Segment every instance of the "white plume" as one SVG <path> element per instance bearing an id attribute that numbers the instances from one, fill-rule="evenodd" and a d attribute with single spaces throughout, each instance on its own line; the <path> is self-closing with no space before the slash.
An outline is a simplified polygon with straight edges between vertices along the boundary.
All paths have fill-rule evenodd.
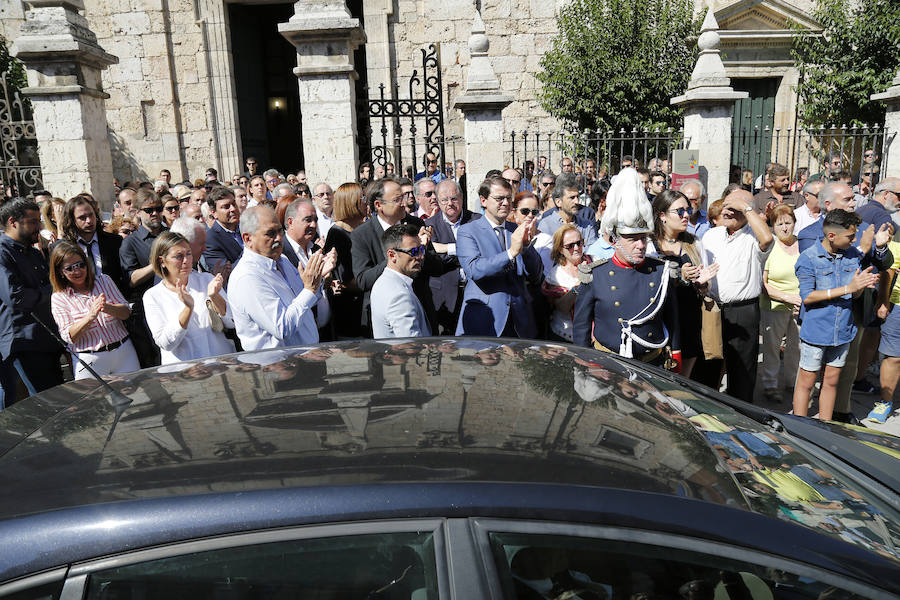
<path id="1" fill-rule="evenodd" d="M 607 194 L 606 207 L 601 222 L 601 232 L 611 233 L 618 227 L 652 226 L 653 222 L 652 208 L 638 174 L 634 168 L 628 167 L 621 170 L 616 176 Z"/>

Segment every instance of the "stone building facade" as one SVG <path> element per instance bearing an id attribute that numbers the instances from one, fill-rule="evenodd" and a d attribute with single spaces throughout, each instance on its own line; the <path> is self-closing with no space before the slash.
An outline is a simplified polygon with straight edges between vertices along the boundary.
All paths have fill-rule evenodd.
<path id="1" fill-rule="evenodd" d="M 119 59 L 102 73 L 114 174 L 120 180 L 153 179 L 162 167 L 171 170 L 175 180 L 195 178 L 212 165 L 225 177 L 241 171 L 246 155 L 262 156 L 260 162 L 286 170 L 302 166 L 298 123 L 303 107 L 291 69 L 296 66 L 296 50 L 278 33 L 277 25 L 321 0 L 265 4 L 252 0 L 84 0 L 83 12 L 102 49 Z M 347 3 L 350 14 L 359 19 L 367 40 L 356 53 L 357 100 L 376 93 L 382 82 L 390 95 L 395 84 L 402 90 L 418 64 L 420 48 L 439 41 L 446 137 L 459 140 L 463 135 L 463 115 L 452 103 L 464 90 L 470 55 L 467 43 L 478 4 L 490 42 L 490 56 L 502 91 L 515 99 L 503 112 L 503 131 L 555 131 L 560 125 L 539 106 L 536 70 L 556 31 L 555 14 L 562 0 L 353 0 Z M 699 11 L 711 3 L 721 27 L 723 61 L 735 88 L 774 96 L 774 122 L 783 126 L 794 122 L 798 73 L 790 58 L 789 19 L 816 28 L 808 16 L 812 0 L 697 0 Z M 25 17 L 28 0 L 10 0 L 0 5 L 0 34 L 14 43 Z M 748 85 L 766 81 L 765 89 Z"/>

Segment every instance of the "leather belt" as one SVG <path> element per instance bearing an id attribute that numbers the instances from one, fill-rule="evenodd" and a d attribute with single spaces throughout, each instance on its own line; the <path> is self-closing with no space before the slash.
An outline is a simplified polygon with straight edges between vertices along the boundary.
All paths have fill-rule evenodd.
<path id="1" fill-rule="evenodd" d="M 126 335 L 125 337 L 120 340 L 101 347 L 101 348 L 94 350 L 86 350 L 81 352 L 90 353 L 97 353 L 106 352 L 114 350 L 118 348 L 128 340 L 130 336 Z"/>

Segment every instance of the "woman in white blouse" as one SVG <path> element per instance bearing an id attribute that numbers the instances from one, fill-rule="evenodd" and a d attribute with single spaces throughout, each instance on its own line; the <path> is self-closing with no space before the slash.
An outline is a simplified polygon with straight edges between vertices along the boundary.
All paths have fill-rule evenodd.
<path id="1" fill-rule="evenodd" d="M 182 235 L 166 231 L 159 235 L 151 247 L 150 259 L 154 272 L 161 278 L 161 282 L 146 291 L 143 298 L 147 323 L 155 342 L 160 347 L 162 364 L 167 364 L 235 352 L 233 344 L 222 334 L 222 326 L 233 327 L 232 316 L 223 287 L 223 279 L 221 274 L 215 276 L 192 270 L 193 260 L 190 244 Z"/>
<path id="2" fill-rule="evenodd" d="M 581 233 L 574 225 L 564 224 L 553 234 L 551 256 L 553 266 L 546 274 L 542 290 L 554 309 L 550 319 L 550 340 L 571 343 L 573 342 L 572 323 L 573 311 L 579 284 L 578 265 L 584 262 L 591 262 L 591 257 L 584 253 L 584 243 Z"/>

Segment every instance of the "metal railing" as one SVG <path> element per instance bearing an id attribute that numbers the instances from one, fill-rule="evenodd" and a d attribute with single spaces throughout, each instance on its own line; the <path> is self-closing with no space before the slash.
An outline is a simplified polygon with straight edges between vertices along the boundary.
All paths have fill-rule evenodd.
<path id="1" fill-rule="evenodd" d="M 423 171 L 422 156 L 414 154 L 415 149 L 421 150 L 428 143 L 438 144 L 445 152 L 444 156 L 437 155 L 440 171 L 447 173 L 444 163 L 449 163 L 453 168 L 457 159 L 465 161 L 466 157 L 465 141 L 462 136 L 436 137 L 428 138 L 396 135 L 392 144 L 384 147 L 384 151 L 382 155 L 383 163 L 379 160 L 373 160 L 373 169 L 382 164 L 392 163 L 396 176 L 407 177 L 410 172 L 414 175 Z"/>
<path id="2" fill-rule="evenodd" d="M 43 187 L 41 168 L 38 156 L 37 139 L 30 106 L 8 82 L 8 73 L 3 71 L 0 75 L 0 196 L 29 196 L 35 191 Z"/>
<path id="3" fill-rule="evenodd" d="M 684 138 L 683 130 L 671 128 L 663 129 L 633 129 L 629 131 L 623 128 L 617 131 L 587 130 L 580 132 L 561 132 L 545 133 L 528 131 L 510 132 L 503 141 L 509 145 L 504 157 L 505 165 L 523 169 L 526 161 L 534 161 L 536 169 L 539 169 L 539 157 L 547 157 L 546 167 L 559 174 L 562 158 L 569 157 L 577 165 L 583 166 L 587 160 L 594 160 L 599 171 L 605 167 L 610 175 L 618 172 L 623 158 L 629 156 L 643 166 L 647 166 L 653 158 L 667 159 L 672 150 L 686 147 L 689 141 Z"/>
<path id="4" fill-rule="evenodd" d="M 733 143 L 732 164 L 753 172 L 754 178 L 762 173 L 767 163 L 777 163 L 787 166 L 795 180 L 801 168 L 806 168 L 810 175 L 823 171 L 826 167 L 826 156 L 833 152 L 839 153 L 842 159 L 842 168 L 852 175 L 858 173 L 863 164 L 866 150 L 874 150 L 879 156 L 883 165 L 886 160 L 885 151 L 896 132 L 887 132 L 883 126 L 875 124 L 859 126 L 836 126 L 812 128 L 762 128 L 756 127 L 738 132 Z"/>

